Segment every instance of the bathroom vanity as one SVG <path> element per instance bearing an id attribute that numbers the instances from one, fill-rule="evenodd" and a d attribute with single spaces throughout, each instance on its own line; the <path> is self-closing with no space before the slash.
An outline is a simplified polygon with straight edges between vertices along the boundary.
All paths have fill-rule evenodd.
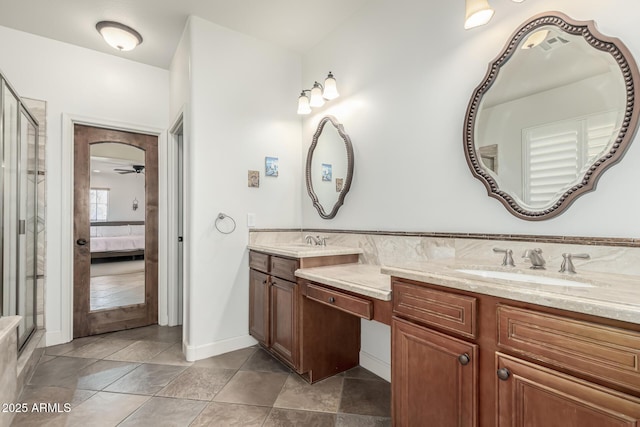
<path id="1" fill-rule="evenodd" d="M 429 263 L 411 268 L 383 268 L 392 278 L 393 304 L 392 337 L 392 407 L 395 426 L 421 425 L 427 418 L 433 426 L 561 426 L 636 426 L 640 421 L 640 322 L 634 323 L 633 316 L 640 316 L 637 299 L 629 301 L 626 314 L 623 305 L 599 298 L 608 293 L 612 295 L 620 288 L 619 301 L 624 301 L 625 291 L 638 285 L 631 282 L 611 283 L 610 289 L 576 288 L 561 285 L 556 296 L 539 285 L 486 279 L 486 285 L 464 273 Z M 578 305 L 579 312 L 553 308 L 564 303 L 568 306 Z M 501 298 L 490 294 L 501 292 L 511 295 L 516 299 Z M 585 314 L 593 311 L 602 313 L 610 317 Z M 612 318 L 630 316 L 630 322 Z M 545 305 L 528 302 L 537 300 Z"/>
<path id="2" fill-rule="evenodd" d="M 388 277 L 384 278 L 376 267 L 357 265 L 360 249 L 289 244 L 291 245 L 251 246 L 249 255 L 250 273 L 249 329 L 252 336 L 265 348 L 310 382 L 314 382 L 357 366 L 359 361 L 360 341 L 360 318 L 390 321 L 391 307 Z M 370 273 L 383 286 L 387 287 L 386 291 L 360 289 L 357 283 L 345 285 L 339 283 L 346 272 L 355 270 L 358 277 Z M 308 272 L 305 279 L 296 277 L 297 272 Z"/>

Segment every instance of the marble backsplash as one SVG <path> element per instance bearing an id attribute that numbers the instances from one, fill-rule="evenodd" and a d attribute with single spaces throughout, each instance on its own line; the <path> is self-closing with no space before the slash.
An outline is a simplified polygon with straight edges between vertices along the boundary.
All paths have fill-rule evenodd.
<path id="1" fill-rule="evenodd" d="M 467 259 L 497 266 L 501 265 L 503 254 L 493 253 L 493 248 L 511 249 L 516 266 L 525 268 L 529 266 L 528 260 L 520 258 L 526 249 L 541 248 L 548 271 L 558 271 L 562 261 L 562 253 L 589 254 L 590 259 L 573 259 L 577 272 L 586 271 L 640 276 L 640 247 L 626 246 L 598 245 L 596 241 L 584 240 L 586 244 L 576 244 L 529 241 L 477 239 L 470 237 L 439 237 L 412 235 L 405 233 L 394 234 L 366 233 L 340 233 L 309 231 L 258 230 L 249 232 L 249 242 L 253 244 L 278 244 L 303 242 L 305 234 L 327 236 L 327 246 L 341 246 L 361 248 L 364 252 L 360 257 L 360 263 L 392 266 L 414 261 L 419 261 L 452 258 L 459 260 Z"/>

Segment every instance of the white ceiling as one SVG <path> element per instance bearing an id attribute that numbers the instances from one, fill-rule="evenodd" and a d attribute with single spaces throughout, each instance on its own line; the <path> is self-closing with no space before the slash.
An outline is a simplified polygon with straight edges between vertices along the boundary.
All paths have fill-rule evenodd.
<path id="1" fill-rule="evenodd" d="M 195 15 L 214 23 L 278 45 L 294 51 L 303 52 L 316 44 L 344 20 L 372 0 L 324 0 L 320 2 L 308 0 L 0 0 L 0 25 L 118 56 L 167 69 L 180 38 L 188 16 Z M 144 42 L 132 52 L 119 52 L 108 46 L 101 38 L 94 25 L 101 20 L 118 21 L 135 29 L 143 36 Z"/>

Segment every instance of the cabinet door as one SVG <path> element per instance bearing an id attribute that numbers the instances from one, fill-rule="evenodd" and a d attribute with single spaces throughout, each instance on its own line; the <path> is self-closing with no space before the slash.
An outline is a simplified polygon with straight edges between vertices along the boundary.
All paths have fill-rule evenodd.
<path id="1" fill-rule="evenodd" d="M 271 288 L 271 328 L 270 345 L 273 351 L 292 366 L 296 368 L 297 360 L 297 324 L 296 320 L 297 306 L 297 294 L 298 292 L 296 283 L 291 282 L 279 279 L 273 278 Z"/>
<path id="2" fill-rule="evenodd" d="M 469 427 L 477 425 L 477 410 L 478 346 L 411 323 L 395 317 L 392 320 L 392 408 L 395 427 L 425 425 L 443 427 Z"/>
<path id="3" fill-rule="evenodd" d="M 269 299 L 270 295 L 269 290 L 269 276 L 252 269 L 250 270 L 249 323 L 249 331 L 251 335 L 263 345 L 268 346 L 269 340 Z"/>
<path id="4" fill-rule="evenodd" d="M 535 427 L 634 427 L 640 425 L 640 399 L 599 386 L 549 369 L 498 353 L 496 361 L 500 378 L 496 378 L 498 393 L 498 422 L 500 427 L 520 426 Z"/>

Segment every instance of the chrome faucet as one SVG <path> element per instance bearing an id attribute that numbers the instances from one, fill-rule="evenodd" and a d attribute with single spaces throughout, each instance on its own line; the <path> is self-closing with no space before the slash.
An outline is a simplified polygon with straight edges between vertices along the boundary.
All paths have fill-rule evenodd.
<path id="1" fill-rule="evenodd" d="M 502 262 L 502 266 L 505 266 L 514 267 L 515 265 L 512 255 L 513 251 L 510 249 L 493 248 L 493 252 L 498 253 L 504 253 L 504 257 Z"/>
<path id="2" fill-rule="evenodd" d="M 542 251 L 539 247 L 535 249 L 527 249 L 523 254 L 522 258 L 528 258 L 532 265 L 530 269 L 545 269 L 546 262 L 542 256 Z"/>
<path id="3" fill-rule="evenodd" d="M 328 239 L 328 237 L 322 237 L 318 236 L 306 235 L 305 240 L 308 245 L 312 245 L 314 244 L 317 246 L 326 246 L 326 239 Z"/>
<path id="4" fill-rule="evenodd" d="M 562 273 L 575 274 L 576 272 L 575 267 L 572 261 L 572 258 L 590 259 L 589 254 L 583 253 L 580 254 L 562 253 L 563 259 L 559 272 Z"/>
<path id="5" fill-rule="evenodd" d="M 311 235 L 306 235 L 305 238 L 306 243 L 309 245 L 314 245 L 312 244 L 319 245 L 319 241 L 317 241 L 315 237 Z"/>

